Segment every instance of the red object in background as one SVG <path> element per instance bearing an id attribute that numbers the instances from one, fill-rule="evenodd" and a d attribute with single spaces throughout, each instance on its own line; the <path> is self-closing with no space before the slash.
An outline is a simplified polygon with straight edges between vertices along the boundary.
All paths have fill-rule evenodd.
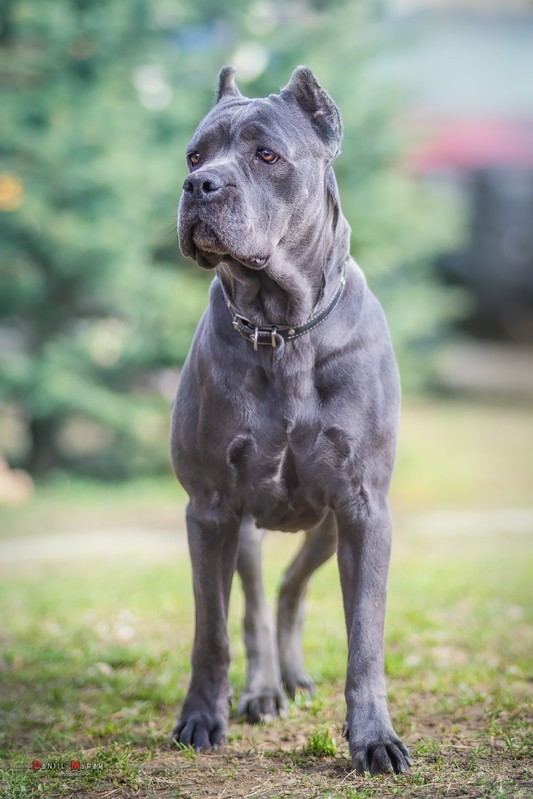
<path id="1" fill-rule="evenodd" d="M 428 172 L 443 169 L 453 169 L 459 171 L 468 171 L 487 167 L 514 166 L 533 168 L 533 121 L 516 121 L 481 119 L 474 118 L 458 120 L 426 120 L 416 125 L 427 132 L 427 137 L 414 149 L 408 160 L 410 167 L 417 171 Z"/>
<path id="2" fill-rule="evenodd" d="M 32 766 L 33 770 L 37 771 L 38 770 L 41 768 L 42 764 L 40 761 L 36 760 L 35 759 L 32 763 Z"/>

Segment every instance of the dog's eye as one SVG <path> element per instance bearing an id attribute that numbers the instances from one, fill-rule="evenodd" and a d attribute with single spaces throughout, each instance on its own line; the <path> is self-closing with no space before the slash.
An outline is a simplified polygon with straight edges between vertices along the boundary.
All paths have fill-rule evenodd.
<path id="1" fill-rule="evenodd" d="M 201 154 L 195 151 L 189 154 L 188 155 L 188 160 L 190 165 L 192 166 L 196 166 L 200 163 L 201 159 Z"/>
<path id="2" fill-rule="evenodd" d="M 256 152 L 256 158 L 266 163 L 272 164 L 276 162 L 279 158 L 277 154 L 267 148 L 258 148 Z"/>

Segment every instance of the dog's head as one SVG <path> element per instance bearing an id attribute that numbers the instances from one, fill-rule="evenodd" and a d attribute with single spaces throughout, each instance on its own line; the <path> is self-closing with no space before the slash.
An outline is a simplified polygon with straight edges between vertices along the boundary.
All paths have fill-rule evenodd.
<path id="1" fill-rule="evenodd" d="M 266 269 L 281 254 L 295 256 L 312 235 L 313 228 L 323 223 L 325 206 L 335 205 L 337 194 L 331 164 L 339 150 L 342 132 L 342 124 L 338 109 L 308 68 L 300 66 L 295 70 L 288 85 L 278 93 L 263 99 L 248 99 L 241 94 L 235 83 L 233 67 L 224 67 L 220 73 L 216 103 L 200 124 L 187 149 L 188 176 L 184 183 L 178 214 L 179 243 L 183 254 L 196 260 L 201 267 L 211 269 L 223 261 L 230 265 L 234 262 L 256 270 Z"/>

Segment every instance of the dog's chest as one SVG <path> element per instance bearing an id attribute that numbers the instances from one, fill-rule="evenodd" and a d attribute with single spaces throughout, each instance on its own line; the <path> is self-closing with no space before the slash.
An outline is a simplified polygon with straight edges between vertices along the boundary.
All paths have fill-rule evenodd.
<path id="1" fill-rule="evenodd" d="M 265 443 L 262 436 L 245 435 L 233 440 L 231 447 L 230 467 L 234 474 L 233 487 L 237 503 L 242 508 L 245 515 L 253 515 L 260 526 L 268 528 L 294 530 L 312 526 L 319 520 L 324 503 L 309 467 L 312 442 L 304 442 L 295 448 L 288 436 L 277 436 L 269 441 L 266 447 L 261 446 Z M 303 454 L 304 450 L 309 454 L 306 458 Z"/>
<path id="2" fill-rule="evenodd" d="M 351 448 L 348 438 L 332 422 L 329 414 L 320 404 L 315 383 L 311 376 L 301 374 L 296 382 L 292 381 L 288 388 L 282 379 L 270 381 L 262 386 L 256 375 L 252 397 L 248 393 L 249 381 L 244 380 L 235 407 L 247 408 L 246 419 L 244 413 L 239 431 L 232 437 L 226 449 L 226 459 L 233 476 L 233 490 L 244 512 L 253 515 L 259 524 L 268 528 L 294 530 L 312 526 L 320 520 L 325 507 L 331 504 L 333 495 L 348 474 Z"/>

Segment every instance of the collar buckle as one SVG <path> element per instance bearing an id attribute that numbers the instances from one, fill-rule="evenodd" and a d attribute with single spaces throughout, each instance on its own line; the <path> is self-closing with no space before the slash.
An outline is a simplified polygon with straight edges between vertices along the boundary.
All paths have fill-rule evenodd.
<path id="1" fill-rule="evenodd" d="M 236 312 L 226 295 L 224 288 L 221 283 L 222 290 L 226 304 L 231 315 L 234 329 L 245 338 L 252 342 L 254 351 L 258 351 L 259 344 L 270 346 L 275 350 L 278 346 L 278 336 L 281 340 L 280 354 L 283 354 L 283 343 L 312 330 L 320 324 L 329 316 L 336 306 L 343 292 L 346 282 L 346 275 L 343 271 L 337 291 L 326 308 L 313 316 L 304 324 L 296 328 L 285 326 L 266 326 L 261 328 L 251 322 L 240 314 Z M 267 340 L 259 341 L 260 335 Z"/>

